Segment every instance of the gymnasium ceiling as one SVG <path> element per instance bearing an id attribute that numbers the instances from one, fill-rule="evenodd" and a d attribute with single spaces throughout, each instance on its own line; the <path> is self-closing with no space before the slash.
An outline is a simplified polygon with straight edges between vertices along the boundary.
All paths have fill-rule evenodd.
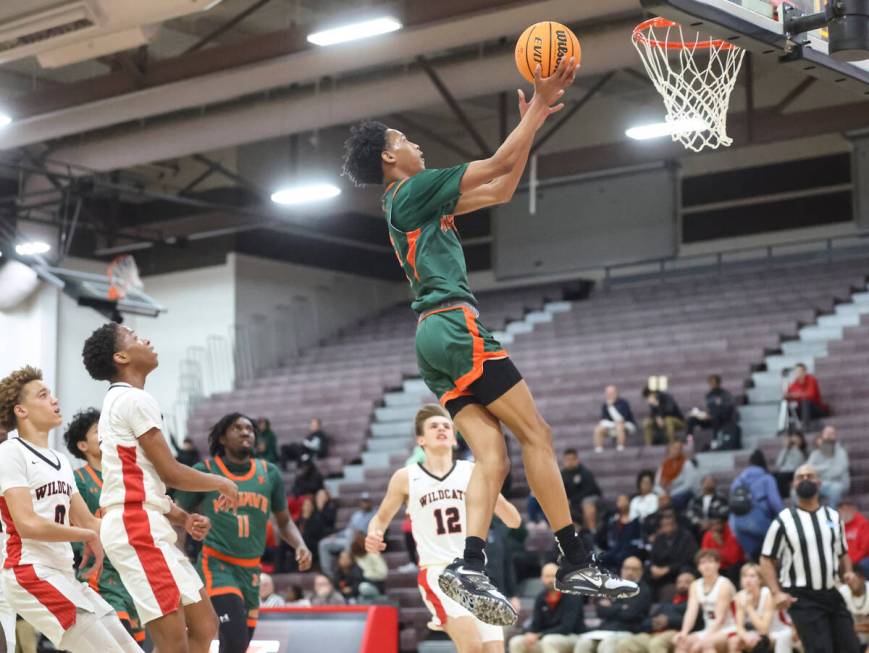
<path id="1" fill-rule="evenodd" d="M 349 122 L 375 116 L 408 132 L 424 147 L 429 164 L 448 165 L 491 151 L 517 119 L 514 96 L 519 79 L 512 65 L 512 44 L 525 25 L 546 17 L 574 27 L 584 45 L 584 64 L 560 128 L 538 151 L 541 178 L 684 156 L 670 145 L 626 143 L 623 129 L 638 122 L 661 120 L 663 110 L 629 41 L 631 27 L 645 16 L 637 0 L 400 0 L 383 5 L 377 0 L 224 0 L 208 11 L 168 20 L 155 28 L 146 45 L 53 69 L 42 68 L 34 56 L 0 64 L 0 106 L 16 119 L 0 136 L 0 220 L 17 220 L 19 231 L 47 229 L 66 241 L 65 252 L 79 256 L 104 258 L 131 250 L 148 273 L 216 262 L 231 250 L 390 278 L 400 277 L 384 237 L 377 192 L 355 189 L 339 176 L 341 145 Z M 743 83 L 733 94 L 731 128 L 739 145 L 837 132 L 869 125 L 869 104 L 846 92 L 808 81 L 776 67 L 753 66 L 750 98 Z M 402 17 L 406 29 L 387 37 L 322 50 L 306 43 L 304 36 L 319 25 L 384 7 Z M 335 181 L 344 191 L 335 201 L 302 210 L 276 210 L 267 197 L 283 183 L 314 178 Z M 464 223 L 471 267 L 487 267 L 491 237 L 487 215 Z M 0 9 L 0 22 L 24 11 L 58 4 L 57 0 L 5 0 Z M 753 128 L 747 129 L 745 115 L 751 105 Z"/>

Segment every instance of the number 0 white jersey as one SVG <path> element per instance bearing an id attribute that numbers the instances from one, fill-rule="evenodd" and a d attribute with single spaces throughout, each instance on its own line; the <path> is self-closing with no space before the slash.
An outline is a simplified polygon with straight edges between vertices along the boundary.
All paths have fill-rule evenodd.
<path id="1" fill-rule="evenodd" d="M 45 519 L 69 526 L 70 496 L 77 491 L 71 466 L 66 456 L 56 451 L 39 447 L 16 436 L 0 444 L 0 494 L 14 488 L 23 487 L 29 489 L 35 514 Z M 0 513 L 3 523 L 2 533 L 3 567 L 9 569 L 17 566 L 37 564 L 61 571 L 71 571 L 73 564 L 72 548 L 68 542 L 46 542 L 23 538 L 19 534 L 12 519 L 4 498 L 0 498 Z"/>
<path id="2" fill-rule="evenodd" d="M 449 564 L 463 553 L 466 535 L 466 513 L 465 494 L 474 464 L 460 459 L 445 476 L 438 478 L 419 464 L 408 467 L 409 483 L 408 510 L 412 526 L 412 532 L 417 548 L 421 567 Z"/>

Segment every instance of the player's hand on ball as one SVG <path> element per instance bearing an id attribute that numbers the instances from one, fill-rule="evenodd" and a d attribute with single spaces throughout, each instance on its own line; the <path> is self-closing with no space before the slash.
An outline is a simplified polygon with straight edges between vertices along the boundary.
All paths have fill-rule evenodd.
<path id="1" fill-rule="evenodd" d="M 311 551 L 306 546 L 302 545 L 295 549 L 295 555 L 299 570 L 303 572 L 307 571 L 311 568 L 313 559 Z"/>
<path id="2" fill-rule="evenodd" d="M 96 532 L 91 531 L 93 536 L 84 542 L 79 568 L 83 569 L 87 568 L 90 561 L 93 560 L 90 574 L 98 577 L 101 573 L 104 559 L 104 551 L 99 536 Z"/>
<path id="3" fill-rule="evenodd" d="M 545 78 L 541 78 L 541 69 L 539 65 L 535 68 L 534 79 L 535 97 L 540 96 L 547 106 L 551 106 L 562 96 L 565 89 L 572 84 L 575 78 L 576 64 L 574 58 L 562 59 L 553 75 Z"/>
<path id="4" fill-rule="evenodd" d="M 218 491 L 220 495 L 217 501 L 218 509 L 228 511 L 235 511 L 238 503 L 238 487 L 236 483 L 224 477 L 216 477 L 219 481 Z"/>
<path id="5" fill-rule="evenodd" d="M 207 517 L 196 513 L 188 515 L 185 525 L 186 532 L 196 541 L 202 541 L 207 535 L 211 527 L 211 520 Z"/>
<path id="6" fill-rule="evenodd" d="M 384 541 L 384 534 L 382 530 L 376 530 L 367 534 L 365 541 L 365 549 L 367 553 L 379 553 L 386 550 L 386 544 Z"/>

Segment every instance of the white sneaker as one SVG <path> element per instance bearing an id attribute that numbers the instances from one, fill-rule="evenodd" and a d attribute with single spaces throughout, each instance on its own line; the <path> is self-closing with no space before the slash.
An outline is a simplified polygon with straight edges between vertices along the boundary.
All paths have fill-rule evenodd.
<path id="1" fill-rule="evenodd" d="M 624 448 L 626 448 L 622 445 L 618 445 L 616 449 L 618 451 L 624 451 Z"/>
<path id="2" fill-rule="evenodd" d="M 601 447 L 595 447 L 595 453 L 601 453 L 603 452 L 603 448 Z"/>

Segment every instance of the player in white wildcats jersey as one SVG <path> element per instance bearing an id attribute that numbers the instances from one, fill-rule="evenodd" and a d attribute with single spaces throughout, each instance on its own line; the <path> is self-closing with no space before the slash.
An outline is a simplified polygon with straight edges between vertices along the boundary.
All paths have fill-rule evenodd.
<path id="1" fill-rule="evenodd" d="M 3 523 L 3 568 L 0 579 L 6 600 L 16 613 L 47 637 L 58 648 L 76 653 L 99 651 L 139 652 L 139 647 L 125 629 L 112 608 L 90 588 L 75 578 L 71 541 L 84 542 L 82 566 L 93 560 L 95 570 L 102 568 L 103 552 L 99 536 L 100 520 L 91 514 L 76 487 L 71 466 L 65 455 L 49 448 L 49 432 L 62 423 L 58 401 L 43 382 L 41 371 L 32 367 L 23 367 L 0 381 L 0 420 L 6 429 L 17 429 L 18 435 L 0 444 L 0 517 Z"/>
<path id="2" fill-rule="evenodd" d="M 702 576 L 693 582 L 689 591 L 689 599 L 681 630 L 673 639 L 676 653 L 693 653 L 697 651 L 723 653 L 728 650 L 728 640 L 735 636 L 736 630 L 733 602 L 736 590 L 730 580 L 719 574 L 720 564 L 720 553 L 713 549 L 701 549 L 695 556 L 695 563 Z M 704 629 L 697 632 L 691 633 L 699 614 L 704 617 Z"/>
<path id="3" fill-rule="evenodd" d="M 200 579 L 186 555 L 176 545 L 177 536 L 171 525 L 173 505 L 166 495 L 166 486 L 193 492 L 219 492 L 219 506 L 234 510 L 238 499 L 238 485 L 224 476 L 202 473 L 178 462 L 171 453 L 165 438 L 162 416 L 156 400 L 144 390 L 146 378 L 158 365 L 157 355 L 149 341 L 141 339 L 129 329 L 111 321 L 98 328 L 85 342 L 82 355 L 84 364 L 92 378 L 111 382 L 103 404 L 98 429 L 102 459 L 103 486 L 99 505 L 103 512 L 101 534 L 106 553 L 134 602 L 141 621 L 145 624 L 159 653 L 207 653 L 218 632 L 217 617 Z"/>
<path id="4" fill-rule="evenodd" d="M 433 617 L 433 623 L 448 634 L 460 653 L 504 653 L 503 628 L 481 622 L 467 609 L 443 593 L 437 582 L 439 574 L 463 552 L 466 535 L 465 495 L 474 465 L 470 461 L 453 461 L 453 452 L 456 442 L 453 424 L 446 410 L 436 403 L 420 408 L 415 419 L 415 431 L 418 444 L 425 450 L 426 458 L 424 463 L 398 469 L 391 478 L 386 494 L 377 513 L 370 522 L 366 542 L 366 551 L 377 552 L 385 551 L 384 533 L 402 504 L 406 504 L 419 557 L 420 570 L 418 580 L 420 592 Z M 494 512 L 508 527 L 515 528 L 521 524 L 521 517 L 517 509 L 499 494 Z"/>

